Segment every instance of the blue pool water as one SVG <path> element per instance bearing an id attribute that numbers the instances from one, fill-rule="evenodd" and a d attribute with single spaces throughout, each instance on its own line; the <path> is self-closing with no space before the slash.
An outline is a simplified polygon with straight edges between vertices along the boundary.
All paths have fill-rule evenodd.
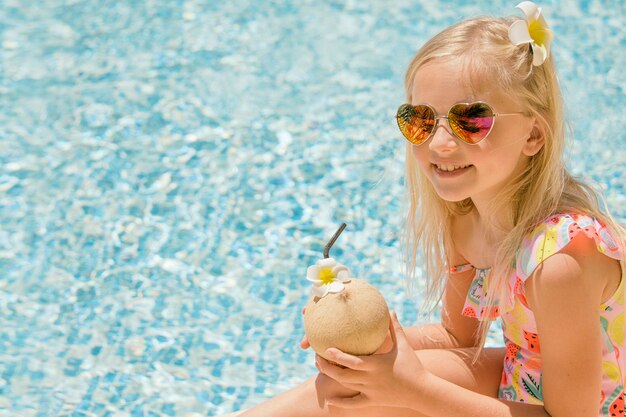
<path id="1" fill-rule="evenodd" d="M 331 252 L 357 275 L 377 285 L 405 324 L 415 322 L 421 296 L 405 294 L 401 258 L 403 140 L 394 126 L 394 111 L 403 100 L 402 78 L 406 64 L 422 42 L 457 19 L 484 14 L 513 14 L 515 2 L 494 0 L 488 6 L 426 0 L 177 1 L 3 0 L 0 6 L 0 417 L 87 416 L 207 416 L 247 407 L 297 384 L 315 371 L 311 354 L 297 347 L 303 331 L 300 310 L 308 295 L 305 268 L 319 258 L 324 244 L 343 220 L 349 225 Z M 558 63 L 574 137 L 568 156 L 570 170 L 598 182 L 618 220 L 626 220 L 625 173 L 625 7 L 622 0 L 578 2 L 544 2 L 545 13 L 556 34 L 552 49 Z"/>

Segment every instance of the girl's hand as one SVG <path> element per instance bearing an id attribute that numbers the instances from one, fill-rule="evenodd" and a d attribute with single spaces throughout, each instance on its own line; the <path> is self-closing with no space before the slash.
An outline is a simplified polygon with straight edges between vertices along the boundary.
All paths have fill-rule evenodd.
<path id="1" fill-rule="evenodd" d="M 377 354 L 369 356 L 353 356 L 333 348 L 328 349 L 326 353 L 334 364 L 317 355 L 316 364 L 320 372 L 333 379 L 343 386 L 360 393 L 356 396 L 345 398 L 332 398 L 328 399 L 328 405 L 343 408 L 357 408 L 375 406 L 410 407 L 411 403 L 415 401 L 415 394 L 419 386 L 419 381 L 424 379 L 427 373 L 411 347 L 394 311 L 391 316 L 390 325 L 390 332 L 394 347 L 387 353 Z"/>

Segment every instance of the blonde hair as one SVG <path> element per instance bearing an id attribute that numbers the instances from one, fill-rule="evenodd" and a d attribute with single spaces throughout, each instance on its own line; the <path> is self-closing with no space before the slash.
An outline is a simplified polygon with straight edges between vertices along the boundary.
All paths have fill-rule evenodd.
<path id="1" fill-rule="evenodd" d="M 616 238 L 620 247 L 624 246 L 624 229 L 607 214 L 601 212 L 598 194 L 588 185 L 572 177 L 565 168 L 563 157 L 565 142 L 565 130 L 562 99 L 553 58 L 548 58 L 542 66 L 532 66 L 532 53 L 527 45 L 514 46 L 508 38 L 508 30 L 515 18 L 500 18 L 482 17 L 462 21 L 446 29 L 429 40 L 418 52 L 408 67 L 405 78 L 406 95 L 409 103 L 412 99 L 413 82 L 416 72 L 425 64 L 436 59 L 458 59 L 469 77 L 471 85 L 478 85 L 486 80 L 492 82 L 522 105 L 527 115 L 535 117 L 543 128 L 545 142 L 541 150 L 530 158 L 525 170 L 506 186 L 493 204 L 499 214 L 505 213 L 507 221 L 506 237 L 497 249 L 487 285 L 487 303 L 494 308 L 506 289 L 506 281 L 510 275 L 516 254 L 524 236 L 543 220 L 556 213 L 577 213 L 591 215 L 606 225 Z M 474 208 L 470 198 L 460 202 L 448 202 L 439 197 L 430 182 L 420 170 L 411 151 L 412 145 L 408 143 L 406 151 L 406 185 L 409 203 L 405 237 L 406 241 L 407 275 L 409 282 L 414 281 L 418 252 L 423 253 L 426 271 L 426 304 L 434 308 L 442 296 L 443 285 L 449 266 L 449 255 L 452 247 L 451 222 L 453 217 L 469 213 Z M 477 340 L 480 347 L 484 343 L 489 324 L 486 320 L 481 323 Z"/>

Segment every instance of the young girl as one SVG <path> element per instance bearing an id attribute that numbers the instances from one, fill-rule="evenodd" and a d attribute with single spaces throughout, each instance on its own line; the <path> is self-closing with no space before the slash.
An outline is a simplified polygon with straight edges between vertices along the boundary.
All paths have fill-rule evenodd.
<path id="1" fill-rule="evenodd" d="M 317 356 L 319 375 L 300 386 L 242 414 L 246 417 L 369 416 L 415 417 L 420 416 L 623 416 L 626 366 L 623 228 L 600 211 L 597 197 L 590 188 L 568 175 L 563 162 L 564 132 L 561 96 L 549 45 L 552 35 L 535 4 L 525 1 L 518 6 L 527 18 L 478 18 L 461 22 L 436 35 L 421 48 L 408 68 L 405 81 L 408 104 L 399 107 L 397 116 L 399 128 L 407 140 L 406 174 L 409 194 L 408 233 L 409 275 L 413 275 L 418 247 L 425 257 L 430 301 L 442 300 L 441 324 L 402 328 L 392 313 L 389 348 L 373 356 L 356 357 L 332 348 L 326 354 L 334 363 Z M 482 348 L 490 319 L 500 316 L 506 348 Z"/>

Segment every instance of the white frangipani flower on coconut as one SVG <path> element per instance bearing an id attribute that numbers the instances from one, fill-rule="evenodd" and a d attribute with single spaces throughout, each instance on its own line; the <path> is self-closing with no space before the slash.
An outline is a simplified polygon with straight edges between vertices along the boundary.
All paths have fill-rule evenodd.
<path id="1" fill-rule="evenodd" d="M 332 258 L 320 259 L 315 265 L 307 267 L 307 280 L 313 283 L 312 291 L 314 295 L 321 298 L 325 296 L 329 293 L 337 293 L 344 290 L 344 284 L 350 281 L 351 277 L 348 269 L 346 266 L 339 264 Z"/>

